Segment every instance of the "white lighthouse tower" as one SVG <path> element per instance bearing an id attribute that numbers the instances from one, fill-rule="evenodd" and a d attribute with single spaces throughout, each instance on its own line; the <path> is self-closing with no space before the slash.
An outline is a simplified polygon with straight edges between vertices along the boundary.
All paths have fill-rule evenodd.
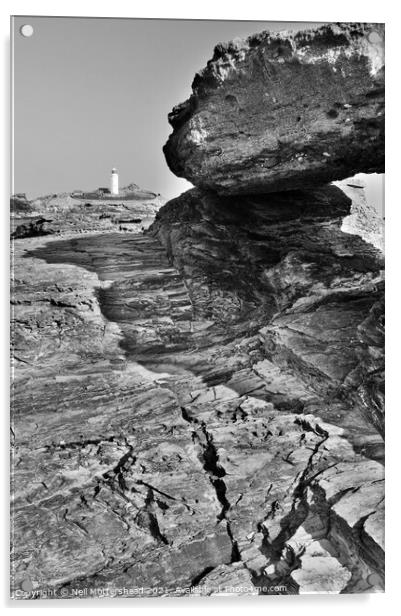
<path id="1" fill-rule="evenodd" d="M 114 195 L 118 195 L 119 193 L 118 174 L 117 169 L 113 168 L 111 172 L 111 194 Z"/>

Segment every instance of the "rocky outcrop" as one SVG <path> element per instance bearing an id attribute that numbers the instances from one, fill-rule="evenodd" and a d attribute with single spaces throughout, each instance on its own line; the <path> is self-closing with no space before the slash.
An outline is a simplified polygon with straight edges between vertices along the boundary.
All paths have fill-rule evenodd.
<path id="1" fill-rule="evenodd" d="M 21 218 L 14 220 L 14 224 L 12 225 L 11 238 L 16 239 L 20 239 L 26 237 L 31 237 L 52 234 L 53 230 L 49 224 L 53 221 L 40 217 L 30 217 L 28 218 Z"/>
<path id="2" fill-rule="evenodd" d="M 174 108 L 168 118 L 174 130 L 163 150 L 170 168 L 176 175 L 186 178 L 196 186 L 223 194 L 245 194 L 284 191 L 314 186 L 352 176 L 358 172 L 384 172 L 384 28 L 382 24 L 331 24 L 315 30 L 292 33 L 282 32 L 276 33 L 264 32 L 246 39 L 218 45 L 206 68 L 196 75 L 192 87 L 193 93 L 187 101 Z"/>
<path id="3" fill-rule="evenodd" d="M 226 388 L 248 398 L 236 409 L 227 444 L 227 416 L 220 406 L 215 418 L 210 408 L 218 396 L 231 394 L 195 392 L 196 411 L 182 399 L 183 415 L 208 453 L 207 463 L 222 506 L 221 517 L 227 520 L 236 546 L 237 561 L 244 563 L 254 587 L 289 592 L 353 592 L 379 590 L 383 587 L 383 470 L 384 394 L 384 288 L 381 219 L 370 216 L 366 201 L 349 179 L 334 186 L 326 182 L 366 171 L 383 171 L 383 29 L 378 25 L 338 24 L 307 33 L 264 33 L 240 42 L 217 46 L 213 58 L 193 82 L 193 96 L 169 115 L 174 131 L 164 149 L 169 167 L 198 186 L 163 206 L 149 232 L 163 243 L 172 263 L 183 276 L 195 318 L 208 321 L 209 326 L 196 334 L 198 359 L 191 364 L 209 385 Z M 250 420 L 248 409 L 264 418 L 266 448 L 249 442 L 241 430 Z M 276 441 L 274 436 L 290 433 L 289 423 L 303 428 L 298 445 L 312 432 L 316 438 L 307 457 L 301 449 Z M 269 489 L 258 506 L 260 467 L 264 454 L 268 460 Z M 211 336 L 219 348 L 212 369 L 206 359 Z M 252 470 L 239 489 L 237 475 Z M 275 432 L 275 420 L 287 425 Z M 240 363 L 241 351 L 247 355 L 246 365 Z M 261 434 L 254 425 L 253 436 Z"/>
<path id="4" fill-rule="evenodd" d="M 12 594 L 18 598 L 130 597 L 157 596 L 379 592 L 384 589 L 384 454 L 383 253 L 362 238 L 363 216 L 345 233 L 343 220 L 353 214 L 351 199 L 337 186 L 324 184 L 328 178 L 382 166 L 380 39 L 380 26 L 341 25 L 294 35 L 256 35 L 243 44 L 218 47 L 213 62 L 195 81 L 193 98 L 173 113 L 174 133 L 166 150 L 170 162 L 200 186 L 165 204 L 146 234 L 112 232 L 111 204 L 97 212 L 94 204 L 54 203 L 53 196 L 42 206 L 58 220 L 63 238 L 24 238 L 14 240 L 13 318 L 13 529 Z M 267 139 L 265 109 L 272 114 L 272 146 L 290 154 L 297 140 L 311 146 L 307 157 L 279 157 L 272 170 L 260 165 L 255 154 Z M 296 133 L 292 117 L 295 99 L 307 104 Z M 207 149 L 223 132 L 228 148 L 220 154 Z M 246 160 L 240 117 L 251 126 Z M 117 214 L 119 222 L 133 219 L 123 203 Z M 259 104 L 264 91 L 279 98 L 264 105 Z M 207 133 L 198 120 L 208 117 Z M 86 226 L 97 233 L 78 235 Z"/>
<path id="5" fill-rule="evenodd" d="M 224 288 L 204 277 L 205 291 L 211 283 L 215 301 L 207 307 L 195 293 L 189 267 L 172 268 L 163 247 L 148 235 L 102 234 L 61 240 L 36 238 L 15 241 L 15 281 L 13 295 L 14 386 L 13 391 L 13 544 L 12 593 L 16 598 L 119 596 L 175 596 L 229 594 L 287 594 L 326 590 L 330 592 L 364 592 L 383 588 L 382 496 L 383 492 L 382 441 L 364 415 L 351 407 L 348 399 L 324 397 L 294 364 L 278 366 L 268 352 L 265 334 L 257 328 L 271 318 L 267 306 L 249 305 L 248 312 L 230 314 Z M 237 275 L 238 291 L 231 281 L 231 297 L 244 293 L 241 281 Z M 155 228 L 159 228 L 170 208 L 166 207 Z M 205 221 L 209 239 L 216 227 Z M 351 426 L 356 427 L 361 441 L 352 436 Z M 186 263 L 189 252 L 181 242 Z"/>
<path id="6" fill-rule="evenodd" d="M 194 313 L 217 323 L 223 330 L 229 327 L 238 332 L 259 332 L 267 356 L 281 367 L 291 367 L 305 384 L 313 388 L 322 399 L 337 399 L 340 406 L 347 400 L 351 408 L 355 406 L 351 399 L 361 386 L 361 396 L 354 402 L 379 429 L 383 427 L 381 386 L 378 382 L 383 366 L 382 333 L 380 319 L 383 308 L 383 258 L 380 252 L 357 236 L 344 233 L 341 229 L 342 220 L 350 210 L 351 202 L 338 187 L 328 186 L 312 191 L 302 191 L 246 197 L 222 197 L 195 189 L 185 193 L 160 210 L 150 231 L 165 245 L 173 262 L 183 274 L 192 302 Z M 360 439 L 361 424 L 342 407 L 343 422 L 351 424 L 355 438 Z"/>
<path id="7" fill-rule="evenodd" d="M 139 189 L 136 185 L 132 184 L 124 189 L 120 197 L 113 200 L 105 198 L 100 199 L 98 195 L 91 199 L 85 197 L 75 198 L 67 193 L 61 193 L 39 197 L 30 201 L 25 200 L 21 197 L 13 196 L 10 200 L 11 225 L 12 237 L 18 238 L 41 234 L 47 232 L 61 235 L 93 232 L 122 231 L 139 232 L 151 224 L 157 211 L 165 201 L 160 195 Z"/>
<path id="8" fill-rule="evenodd" d="M 10 211 L 12 215 L 16 215 L 29 216 L 33 210 L 30 201 L 28 201 L 25 194 L 17 194 L 11 196 L 10 201 Z"/>

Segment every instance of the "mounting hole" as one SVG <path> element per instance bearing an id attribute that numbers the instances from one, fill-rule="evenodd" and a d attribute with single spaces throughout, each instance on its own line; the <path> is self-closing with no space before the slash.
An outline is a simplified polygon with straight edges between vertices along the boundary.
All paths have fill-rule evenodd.
<path id="1" fill-rule="evenodd" d="M 26 37 L 30 37 L 32 36 L 34 31 L 32 26 L 29 24 L 25 24 L 20 27 L 20 32 L 22 36 Z"/>

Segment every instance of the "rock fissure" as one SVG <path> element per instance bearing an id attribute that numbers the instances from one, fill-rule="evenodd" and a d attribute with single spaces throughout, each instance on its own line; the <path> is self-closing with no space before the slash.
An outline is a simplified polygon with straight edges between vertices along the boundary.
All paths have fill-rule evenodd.
<path id="1" fill-rule="evenodd" d="M 215 446 L 213 442 L 213 437 L 208 431 L 206 426 L 203 422 L 199 425 L 188 413 L 185 408 L 181 408 L 182 414 L 185 421 L 196 427 L 192 434 L 192 441 L 197 444 L 201 450 L 202 465 L 207 474 L 216 494 L 217 499 L 221 506 L 221 510 L 217 516 L 218 522 L 225 521 L 227 533 L 230 539 L 232 546 L 231 558 L 230 562 L 233 563 L 241 560 L 237 542 L 234 538 L 227 513 L 230 509 L 231 505 L 227 499 L 227 488 L 223 479 L 226 473 L 224 469 L 219 462 L 219 457 Z"/>

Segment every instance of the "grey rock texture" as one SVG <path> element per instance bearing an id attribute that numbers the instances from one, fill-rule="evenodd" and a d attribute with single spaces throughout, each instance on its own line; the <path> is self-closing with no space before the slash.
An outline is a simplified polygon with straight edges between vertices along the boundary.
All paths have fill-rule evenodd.
<path id="1" fill-rule="evenodd" d="M 160 210 L 150 232 L 161 240 L 167 249 L 173 262 L 183 274 L 195 313 L 236 331 L 260 332 L 268 358 L 281 366 L 289 366 L 321 396 L 341 400 L 355 398 L 356 404 L 379 430 L 383 431 L 383 329 L 384 264 L 382 253 L 358 237 L 341 231 L 342 218 L 350 211 L 351 202 L 338 187 L 327 186 L 311 191 L 298 191 L 247 197 L 222 197 L 196 189 L 186 192 Z M 343 411 L 343 421 L 348 422 L 349 411 Z M 355 434 L 359 432 L 360 426 L 355 425 Z"/>
<path id="2" fill-rule="evenodd" d="M 160 195 L 138 190 L 128 199 L 123 197 L 130 187 L 137 185 L 129 185 L 123 192 L 120 198 L 112 200 L 84 197 L 80 199 L 71 197 L 69 193 L 62 193 L 44 196 L 29 201 L 25 199 L 12 197 L 10 201 L 11 227 L 11 237 L 19 237 L 49 233 L 60 235 L 104 231 L 121 231 L 140 232 L 142 228 L 147 228 L 153 220 L 156 212 L 165 201 Z M 38 222 L 44 219 L 43 224 Z"/>
<path id="3" fill-rule="evenodd" d="M 12 227 L 11 238 L 16 239 L 18 238 L 31 237 L 52 234 L 53 230 L 49 225 L 51 221 L 42 217 L 28 217 L 26 218 L 20 218 L 13 221 Z"/>
<path id="4" fill-rule="evenodd" d="M 330 593 L 378 591 L 383 588 L 382 498 L 383 494 L 382 440 L 360 407 L 353 408 L 349 398 L 322 395 L 335 376 L 312 378 L 296 362 L 279 365 L 267 348 L 267 336 L 260 327 L 271 320 L 272 313 L 252 296 L 246 312 L 237 311 L 244 285 L 238 274 L 228 287 L 208 273 L 202 282 L 206 296 L 214 294 L 214 312 L 194 290 L 196 277 L 188 262 L 191 250 L 171 234 L 172 245 L 182 246 L 183 258 L 178 269 L 168 262 L 164 248 L 152 237 L 119 233 L 61 239 L 33 238 L 15 241 L 15 280 L 13 306 L 15 380 L 13 390 L 13 593 L 30 583 L 37 592 L 50 589 L 55 597 L 100 596 L 124 588 L 149 589 L 133 595 L 170 596 L 237 594 L 289 594 L 325 590 Z M 206 237 L 192 220 L 194 257 L 199 264 L 224 242 L 212 235 L 224 225 L 205 221 Z M 165 215 L 174 228 L 170 204 L 161 214 L 152 232 L 159 233 L 164 220 L 166 237 L 170 234 Z M 342 287 L 352 286 L 351 266 Z M 234 254 L 231 269 L 238 272 L 238 254 Z M 375 295 L 376 273 L 367 288 Z M 253 247 L 242 242 L 244 254 Z M 272 264 L 267 254 L 266 273 Z M 242 267 L 250 272 L 249 260 Z"/>
<path id="5" fill-rule="evenodd" d="M 326 25 L 316 30 L 297 32 L 263 33 L 216 47 L 212 60 L 194 78 L 191 98 L 173 109 L 168 118 L 174 130 L 164 148 L 167 164 L 176 175 L 186 178 L 196 186 L 223 194 L 245 194 L 283 191 L 313 186 L 349 177 L 358 172 L 384 172 L 384 26 L 380 24 L 341 24 Z"/>
<path id="6" fill-rule="evenodd" d="M 353 213 L 351 199 L 338 187 L 325 183 L 360 171 L 381 170 L 383 162 L 382 26 L 340 24 L 296 35 L 263 33 L 238 44 L 216 47 L 215 57 L 195 80 L 193 97 L 170 116 L 175 130 L 165 149 L 171 168 L 200 186 L 167 203 L 144 235 L 135 222 L 127 234 L 122 221 L 146 218 L 148 226 L 157 208 L 153 202 L 133 205 L 77 203 L 67 195 L 27 202 L 21 195 L 13 205 L 15 217 L 42 215 L 52 219 L 53 236 L 14 239 L 12 305 L 13 380 L 12 397 L 12 593 L 15 598 L 52 597 L 233 595 L 376 592 L 384 590 L 384 316 L 384 254 L 357 234 L 344 232 L 343 221 Z M 358 206 L 358 225 L 364 227 L 363 199 Z"/>

